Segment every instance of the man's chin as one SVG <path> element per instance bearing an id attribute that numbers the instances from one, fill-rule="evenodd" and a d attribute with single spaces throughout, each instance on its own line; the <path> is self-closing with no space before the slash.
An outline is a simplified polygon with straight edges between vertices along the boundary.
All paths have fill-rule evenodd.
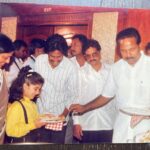
<path id="1" fill-rule="evenodd" d="M 53 69 L 54 68 L 58 66 L 60 64 L 58 63 L 56 64 L 52 64 Z"/>
<path id="2" fill-rule="evenodd" d="M 72 56 L 76 56 L 77 54 L 75 52 L 70 54 L 72 54 Z"/>
<path id="3" fill-rule="evenodd" d="M 134 60 L 126 60 L 128 64 L 133 65 L 136 63 Z"/>

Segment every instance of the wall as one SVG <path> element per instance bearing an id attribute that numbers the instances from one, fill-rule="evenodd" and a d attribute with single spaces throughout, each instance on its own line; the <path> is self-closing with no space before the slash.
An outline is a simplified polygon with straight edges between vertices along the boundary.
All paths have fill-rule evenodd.
<path id="1" fill-rule="evenodd" d="M 94 13 L 93 20 L 92 34 L 92 38 L 98 40 L 102 48 L 101 54 L 102 56 L 102 61 L 107 63 L 112 64 L 114 62 L 115 54 L 115 39 L 117 31 L 118 16 L 118 12 L 113 12 L 108 13 Z"/>
<path id="2" fill-rule="evenodd" d="M 1 32 L 7 35 L 8 36 L 14 41 L 16 38 L 17 23 L 17 17 L 4 17 L 2 18 L 1 19 Z"/>

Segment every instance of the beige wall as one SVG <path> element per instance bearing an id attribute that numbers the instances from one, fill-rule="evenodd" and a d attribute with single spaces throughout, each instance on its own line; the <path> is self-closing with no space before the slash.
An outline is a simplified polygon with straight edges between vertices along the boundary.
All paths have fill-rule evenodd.
<path id="1" fill-rule="evenodd" d="M 17 17 L 2 17 L 1 32 L 5 34 L 9 37 L 14 41 L 16 39 L 16 35 L 17 23 Z"/>
<path id="2" fill-rule="evenodd" d="M 102 56 L 102 61 L 107 63 L 112 64 L 114 62 L 115 56 L 115 44 L 116 46 L 115 40 L 117 31 L 118 13 L 119 12 L 108 12 L 104 13 L 94 13 L 93 19 L 92 34 L 92 38 L 98 40 L 102 48 L 101 54 Z"/>

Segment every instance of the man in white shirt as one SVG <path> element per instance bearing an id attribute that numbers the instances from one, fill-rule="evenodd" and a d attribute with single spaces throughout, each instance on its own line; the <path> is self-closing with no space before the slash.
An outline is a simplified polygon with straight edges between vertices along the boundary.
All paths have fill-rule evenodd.
<path id="1" fill-rule="evenodd" d="M 79 141 L 80 139 L 80 143 L 88 143 L 111 142 L 112 140 L 113 127 L 113 123 L 115 118 L 115 110 L 114 106 L 112 102 L 110 102 L 110 103 L 103 107 L 86 113 L 80 116 L 74 116 L 74 135 Z M 100 52 L 101 48 L 99 44 L 96 40 L 88 40 L 88 42 L 85 49 L 83 49 L 82 53 L 84 54 L 86 59 L 89 64 L 88 66 L 88 64 L 82 69 L 81 76 L 80 76 L 82 81 L 81 83 L 81 87 L 82 91 L 79 98 L 79 103 L 83 104 L 87 103 L 101 94 L 102 91 L 105 83 L 108 76 L 110 66 L 101 62 L 101 56 Z"/>
<path id="2" fill-rule="evenodd" d="M 17 76 L 19 72 L 23 65 L 23 61 L 25 58 L 27 54 L 27 44 L 22 40 L 15 40 L 13 43 L 15 51 L 14 52 L 13 58 L 12 56 L 10 63 L 8 67 L 7 74 L 7 79 L 8 87 L 10 87 L 12 83 Z"/>
<path id="3" fill-rule="evenodd" d="M 116 103 L 119 110 L 127 107 L 142 108 L 150 108 L 150 66 L 150 58 L 144 55 L 140 50 L 139 43 L 140 45 L 141 39 L 139 32 L 134 28 L 128 28 L 119 32 L 116 39 L 118 47 L 120 50 L 122 57 L 122 59 L 115 63 L 112 67 L 105 85 L 102 95 L 87 104 L 83 105 L 76 104 L 71 106 L 70 109 L 72 111 L 76 111 L 81 113 L 97 108 L 101 107 L 105 105 L 109 102 L 112 97 L 116 96 Z M 134 136 L 142 132 L 146 131 L 150 129 L 150 120 L 146 119 L 138 124 L 133 128 L 131 128 L 130 123 L 132 117 L 127 114 L 123 113 L 122 111 L 118 111 L 114 127 L 113 140 L 114 143 L 124 143 L 133 141 Z"/>
<path id="4" fill-rule="evenodd" d="M 29 65 L 34 71 L 35 65 L 35 61 L 36 57 L 37 57 L 42 54 L 44 54 L 45 45 L 45 41 L 41 39 L 35 38 L 36 39 L 32 39 L 29 45 L 29 49 L 28 52 L 29 50 L 29 55 L 30 55 L 24 63 L 23 66 L 28 66 Z"/>
<path id="5" fill-rule="evenodd" d="M 8 89 L 6 85 L 5 75 L 3 69 L 2 71 L 3 66 L 7 63 L 9 63 L 10 59 L 11 55 L 12 56 L 14 49 L 13 50 L 13 45 L 11 39 L 6 36 L 5 35 L 0 33 L 0 144 L 3 144 L 5 132 L 5 117 L 7 108 L 8 100 Z"/>
<path id="6" fill-rule="evenodd" d="M 57 116 L 62 116 L 67 117 L 68 113 L 69 106 L 76 100 L 77 100 L 78 90 L 78 73 L 76 68 L 74 64 L 66 57 L 65 56 L 67 53 L 68 48 L 67 44 L 65 40 L 61 35 L 55 34 L 54 34 L 47 39 L 46 44 L 46 48 L 45 50 L 47 54 L 43 54 L 37 57 L 36 60 L 35 67 L 35 71 L 36 71 L 41 74 L 45 81 L 44 85 L 42 89 L 40 97 L 37 102 L 38 107 L 41 114 L 45 113 L 49 113 L 53 114 Z M 42 133 L 43 137 L 42 136 L 42 141 L 46 142 L 57 143 L 64 143 L 66 131 L 66 126 L 64 126 L 62 131 L 53 131 L 51 130 L 43 129 Z"/>
<path id="7" fill-rule="evenodd" d="M 78 101 L 80 97 L 82 92 L 81 83 L 81 79 L 80 79 L 82 76 L 83 75 L 82 72 L 84 72 L 84 68 L 85 69 L 87 65 L 86 61 L 82 52 L 85 48 L 87 44 L 87 37 L 85 35 L 81 34 L 75 34 L 72 38 L 72 44 L 71 42 L 70 52 L 72 56 L 72 58 L 70 60 L 74 63 L 78 70 L 79 74 L 79 81 L 80 89 L 79 93 L 80 93 L 78 98 L 77 99 Z M 70 127 L 70 131 L 68 130 L 67 130 L 70 136 L 70 140 L 72 141 L 72 131 L 73 130 L 73 134 L 74 135 L 76 135 L 76 125 L 74 125 L 73 128 L 74 129 L 71 128 L 73 127 Z M 76 139 L 74 139 L 73 142 L 76 142 Z M 70 120 L 72 121 L 71 118 Z M 69 126 L 68 127 L 69 129 Z"/>
<path id="8" fill-rule="evenodd" d="M 87 43 L 87 37 L 85 35 L 79 34 L 77 34 L 72 37 L 72 42 L 71 46 L 70 51 L 73 57 L 71 59 L 75 64 L 78 68 L 79 69 L 83 67 L 84 67 L 84 66 L 86 63 L 84 56 L 82 52 L 86 47 Z"/>

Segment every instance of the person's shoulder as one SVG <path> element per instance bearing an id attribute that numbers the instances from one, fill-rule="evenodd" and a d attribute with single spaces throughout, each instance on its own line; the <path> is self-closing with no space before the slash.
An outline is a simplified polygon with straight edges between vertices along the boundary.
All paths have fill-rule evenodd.
<path id="1" fill-rule="evenodd" d="M 64 59 L 63 60 L 66 65 L 73 66 L 74 68 L 75 65 L 72 60 L 74 59 L 72 57 L 71 59 L 64 56 Z"/>
<path id="2" fill-rule="evenodd" d="M 46 54 L 43 54 L 39 55 L 37 58 L 36 56 L 36 61 L 44 61 L 48 59 L 48 55 Z"/>
<path id="3" fill-rule="evenodd" d="M 17 109 L 21 108 L 20 107 L 20 103 L 18 101 L 14 101 L 11 105 L 10 103 L 8 110 Z"/>

